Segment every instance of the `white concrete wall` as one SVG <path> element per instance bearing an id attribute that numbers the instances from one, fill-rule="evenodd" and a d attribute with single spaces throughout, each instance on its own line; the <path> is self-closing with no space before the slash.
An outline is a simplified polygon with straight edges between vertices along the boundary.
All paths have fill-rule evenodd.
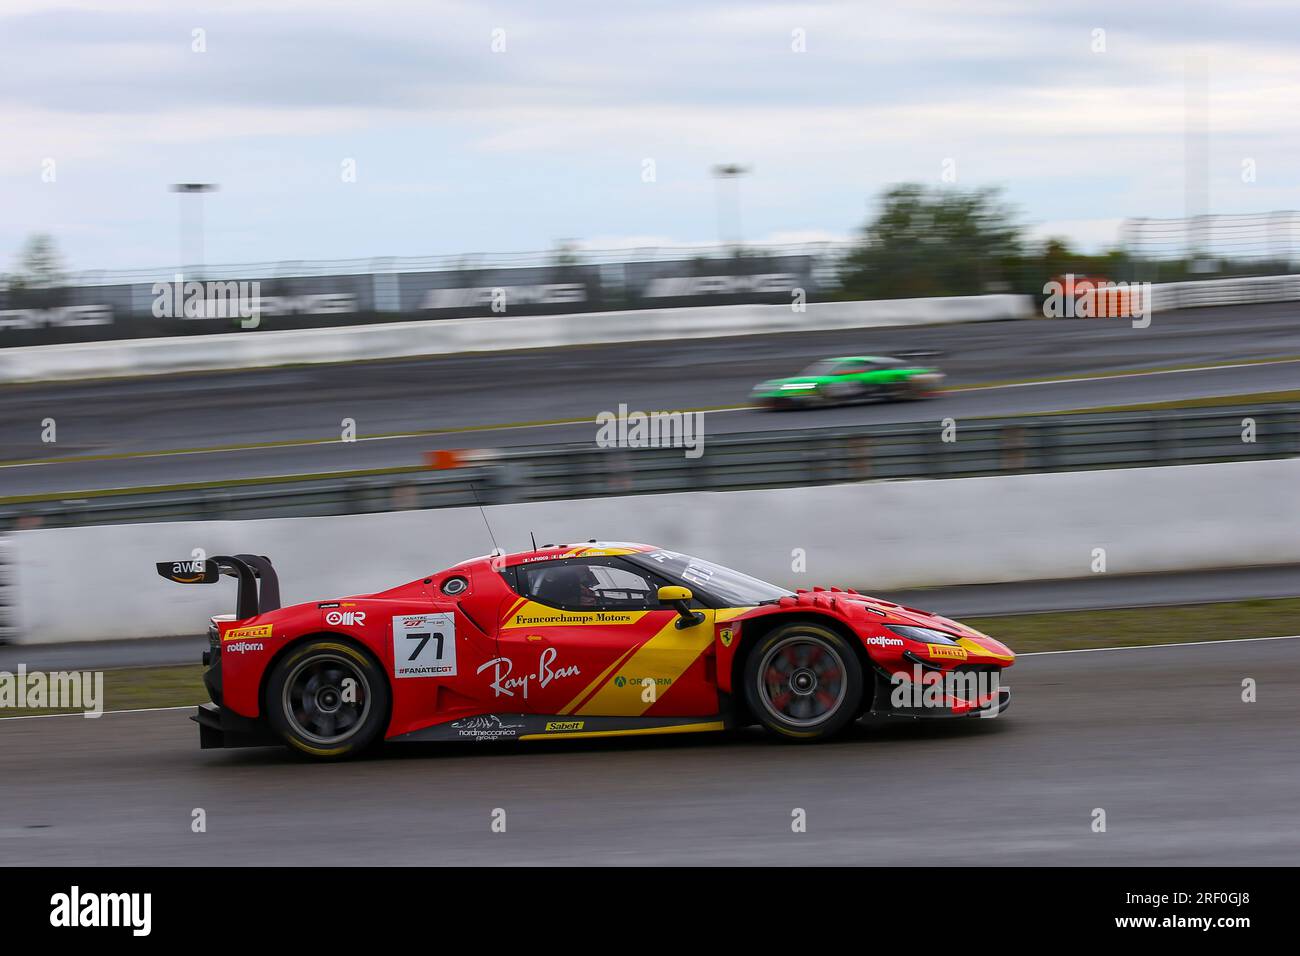
<path id="1" fill-rule="evenodd" d="M 539 316 L 510 316 L 414 321 L 334 328 L 247 332 L 0 349 L 0 383 L 41 381 L 361 360 L 528 348 L 851 328 L 867 328 L 1026 318 L 1039 315 L 1030 296 L 1006 294 L 808 304 L 806 312 L 796 313 L 787 305 L 742 305 Z M 1155 311 L 1202 306 L 1284 301 L 1300 299 L 1300 276 L 1269 276 L 1157 284 L 1152 288 Z"/>
<path id="2" fill-rule="evenodd" d="M 641 541 L 706 556 L 786 586 L 841 585 L 865 591 L 1090 575 L 1094 547 L 1107 549 L 1107 573 L 1120 574 L 1300 561 L 1300 459 L 933 481 L 884 482 L 807 488 L 574 500 L 488 507 L 498 542 L 509 551 L 526 549 L 531 529 L 540 543 L 597 539 Z M 393 587 L 492 548 L 477 509 L 445 509 L 372 515 L 228 522 L 199 522 L 23 531 L 13 535 L 20 641 L 47 642 L 174 635 L 203 631 L 208 615 L 234 610 L 234 580 L 208 586 L 179 586 L 156 576 L 154 561 L 187 557 L 195 547 L 210 553 L 267 553 L 279 570 L 285 604 Z M 790 570 L 795 547 L 806 550 L 807 573 Z"/>
<path id="3" fill-rule="evenodd" d="M 499 350 L 849 328 L 881 327 L 1024 318 L 1033 310 L 1028 296 L 990 295 L 979 296 L 808 304 L 806 311 L 798 314 L 787 305 L 744 305 L 539 316 L 498 316 L 482 318 L 430 320 L 302 330 L 261 331 L 0 349 L 0 382 L 25 382 L 375 359 Z"/>

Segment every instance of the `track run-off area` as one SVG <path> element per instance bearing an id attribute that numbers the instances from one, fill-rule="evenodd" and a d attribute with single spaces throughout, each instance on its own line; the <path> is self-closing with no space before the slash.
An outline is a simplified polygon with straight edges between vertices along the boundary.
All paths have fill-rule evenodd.
<path id="1" fill-rule="evenodd" d="M 545 744 L 390 745 L 372 759 L 316 766 L 277 748 L 203 752 L 186 710 L 0 720 L 0 864 L 338 865 L 347 864 L 858 864 L 862 865 L 1109 864 L 1293 864 L 1300 855 L 1300 831 L 1292 825 L 1300 794 L 1300 768 L 1291 757 L 1300 745 L 1300 637 L 1024 655 L 1008 674 L 1014 705 L 1000 719 L 854 726 L 844 738 L 811 747 L 773 742 L 757 731 Z M 1243 702 L 1243 679 L 1257 681 L 1257 702 Z M 491 829 L 495 810 L 505 810 L 506 832 Z M 193 813 L 205 812 L 206 832 L 192 832 Z M 791 830 L 795 811 L 806 814 L 806 833 Z M 1097 809 L 1105 810 L 1106 832 L 1093 832 Z"/>

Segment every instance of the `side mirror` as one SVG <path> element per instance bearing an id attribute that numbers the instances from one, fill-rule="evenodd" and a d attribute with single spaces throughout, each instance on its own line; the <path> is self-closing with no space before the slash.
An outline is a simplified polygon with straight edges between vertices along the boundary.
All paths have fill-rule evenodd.
<path id="1" fill-rule="evenodd" d="M 694 626 L 701 623 L 705 620 L 705 615 L 691 610 L 690 605 L 693 595 L 690 589 L 683 586 L 663 586 L 658 589 L 658 599 L 659 603 L 672 606 L 677 610 L 679 617 L 676 626 L 680 629 Z"/>

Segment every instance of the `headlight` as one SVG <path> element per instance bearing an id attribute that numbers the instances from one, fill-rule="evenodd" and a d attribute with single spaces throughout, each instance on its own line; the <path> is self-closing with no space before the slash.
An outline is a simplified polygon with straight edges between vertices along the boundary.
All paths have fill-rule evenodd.
<path id="1" fill-rule="evenodd" d="M 952 636 L 940 631 L 923 627 L 899 625 L 885 625 L 888 629 L 901 636 L 925 643 L 956 645 L 957 641 Z"/>

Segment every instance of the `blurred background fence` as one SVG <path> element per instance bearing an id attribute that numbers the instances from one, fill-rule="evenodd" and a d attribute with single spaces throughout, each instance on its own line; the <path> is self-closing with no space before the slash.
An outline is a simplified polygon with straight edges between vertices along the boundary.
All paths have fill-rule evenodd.
<path id="1" fill-rule="evenodd" d="M 1134 218 L 1126 220 L 1121 228 L 1121 246 L 1135 265 L 1150 274 L 1143 277 L 1148 281 L 1170 281 L 1178 278 L 1232 274 L 1271 275 L 1291 271 L 1296 258 L 1300 212 L 1287 210 L 1252 214 L 1222 214 L 1170 219 Z"/>
<path id="2" fill-rule="evenodd" d="M 1296 211 L 1170 219 L 1136 218 L 1124 221 L 1111 248 L 1086 254 L 1059 237 L 1032 239 L 994 190 L 934 190 L 905 183 L 883 194 L 879 214 L 851 241 L 594 249 L 566 241 L 543 251 L 317 261 L 284 261 L 64 273 L 48 237 L 35 237 L 16 272 L 0 279 L 0 347 L 235 331 L 256 331 L 506 314 L 520 316 L 743 304 L 790 304 L 802 301 L 871 300 L 1007 293 L 1041 296 L 1046 281 L 1067 274 L 1156 283 L 1288 274 L 1297 271 Z M 221 293 L 205 288 L 196 314 L 156 314 L 161 284 L 178 278 L 230 285 L 255 282 L 259 321 L 251 327 L 219 309 Z"/>
<path id="3" fill-rule="evenodd" d="M 437 456 L 458 466 L 441 468 L 414 467 L 377 474 L 227 485 L 220 488 L 178 488 L 162 491 L 14 501 L 0 505 L 0 530 L 182 520 L 213 520 L 353 514 L 519 502 L 696 491 L 719 491 L 913 479 L 933 479 L 1159 466 L 1300 456 L 1300 405 L 1274 405 L 963 420 L 946 442 L 939 422 L 733 433 L 706 439 L 703 456 L 687 459 L 682 448 L 602 448 L 590 443 L 488 449 Z"/>

